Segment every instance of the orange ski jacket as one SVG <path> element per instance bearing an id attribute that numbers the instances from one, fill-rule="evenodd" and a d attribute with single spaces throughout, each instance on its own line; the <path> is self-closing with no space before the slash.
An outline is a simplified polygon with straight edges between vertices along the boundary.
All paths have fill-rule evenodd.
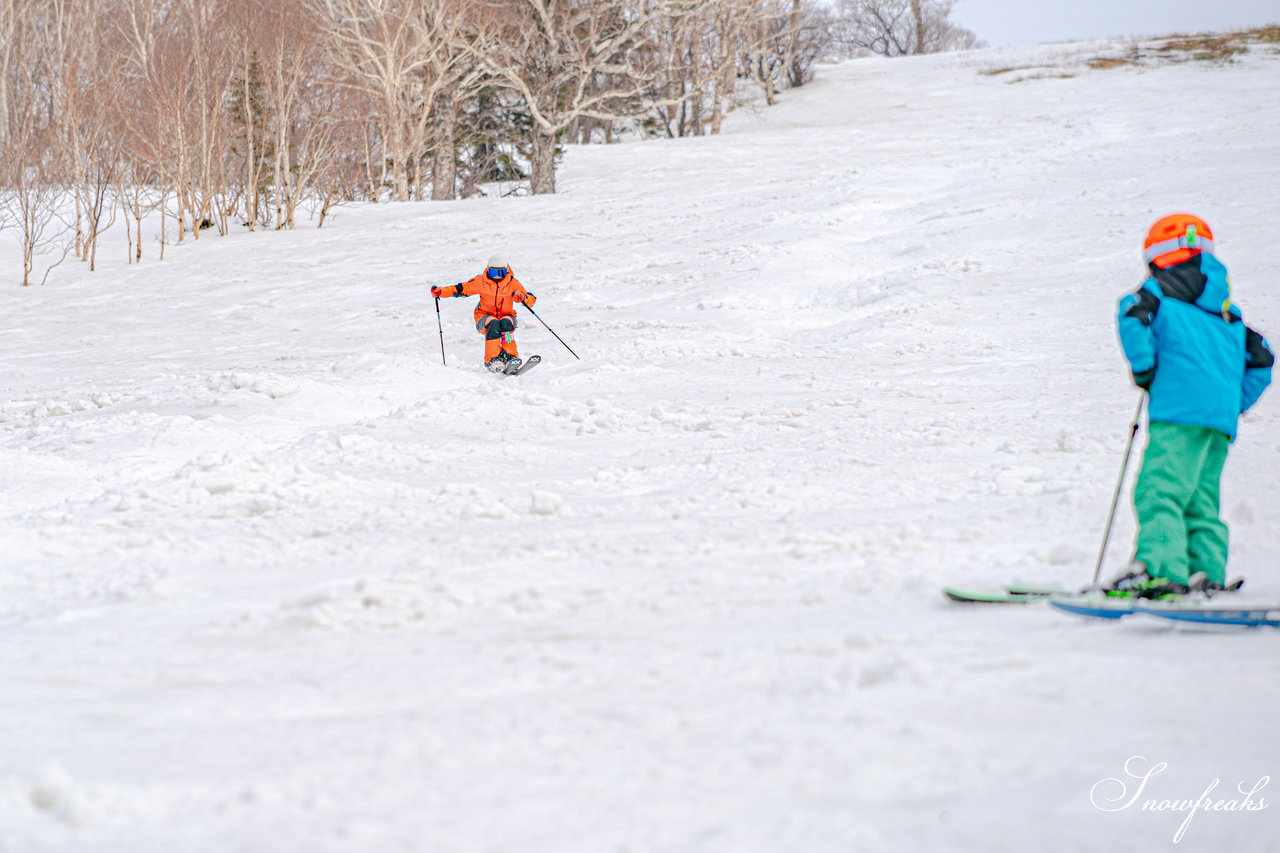
<path id="1" fill-rule="evenodd" d="M 480 301 L 475 310 L 475 318 L 478 322 L 482 317 L 489 316 L 498 319 L 515 315 L 515 303 L 523 301 L 532 308 L 537 299 L 529 294 L 509 270 L 507 274 L 496 282 L 483 273 L 450 288 L 442 288 L 442 296 L 460 297 L 465 296 L 480 296 Z"/>

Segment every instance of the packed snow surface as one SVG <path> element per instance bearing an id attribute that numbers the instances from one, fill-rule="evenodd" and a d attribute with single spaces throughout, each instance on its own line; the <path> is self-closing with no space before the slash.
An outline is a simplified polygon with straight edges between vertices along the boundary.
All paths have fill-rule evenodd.
<path id="1" fill-rule="evenodd" d="M 568 149 L 558 195 L 344 208 L 323 227 L 198 239 L 126 267 L 122 232 L 91 275 L 69 261 L 43 287 L 19 288 L 9 245 L 0 316 L 0 851 L 227 851 L 1087 851 L 1280 849 L 1280 649 L 1280 630 L 1195 631 L 1150 619 L 1095 624 L 1043 607 L 964 607 L 943 601 L 941 585 L 1089 581 L 1136 400 L 1112 327 L 1116 299 L 1141 282 L 1140 238 L 1157 215 L 1189 207 L 1212 223 L 1247 321 L 1279 339 L 1280 53 L 1263 45 L 1230 64 L 1190 62 L 1090 70 L 1085 61 L 1113 44 L 999 50 L 828 67 L 773 109 L 737 112 L 723 137 Z M 1273 390 L 1244 421 L 1225 474 L 1224 512 L 1233 529 L 1231 574 L 1247 575 L 1254 600 L 1280 602 L 1280 399 Z M 517 379 L 485 373 L 469 300 L 441 300 L 446 366 L 429 285 L 472 277 L 501 250 L 578 360 L 524 313 L 518 343 L 545 362 Z M 1123 502 L 1105 571 L 1122 569 L 1132 544 L 1133 514 Z"/>

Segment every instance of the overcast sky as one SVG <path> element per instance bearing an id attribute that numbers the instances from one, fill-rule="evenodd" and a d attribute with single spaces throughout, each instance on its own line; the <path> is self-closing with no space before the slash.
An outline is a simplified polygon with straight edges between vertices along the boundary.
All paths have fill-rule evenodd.
<path id="1" fill-rule="evenodd" d="M 951 16 L 953 21 L 970 30 L 991 46 L 1053 42 L 1136 35 L 1162 35 L 1180 31 L 1248 27 L 1280 22 L 1280 0 L 1068 0 L 1062 3 L 1051 0 L 957 0 Z"/>

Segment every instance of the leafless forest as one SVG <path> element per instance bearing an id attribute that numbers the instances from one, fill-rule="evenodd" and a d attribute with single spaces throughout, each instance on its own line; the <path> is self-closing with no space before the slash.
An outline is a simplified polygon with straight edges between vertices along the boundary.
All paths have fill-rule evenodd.
<path id="1" fill-rule="evenodd" d="M 238 229 L 291 229 L 301 214 L 322 226 L 333 205 L 352 201 L 449 200 L 505 187 L 540 193 L 555 192 L 557 153 L 563 145 L 614 141 L 621 133 L 657 137 L 718 134 L 725 116 L 745 96 L 772 105 L 780 90 L 805 84 L 817 61 L 877 52 L 888 56 L 971 46 L 973 35 L 949 23 L 950 0 L 444 0 L 0 0 L 0 225 L 22 248 L 22 284 L 37 283 L 67 257 L 95 268 L 100 235 L 116 225 L 127 230 L 130 262 L 144 259 L 144 221 L 160 216 L 159 256 L 166 245 Z"/>

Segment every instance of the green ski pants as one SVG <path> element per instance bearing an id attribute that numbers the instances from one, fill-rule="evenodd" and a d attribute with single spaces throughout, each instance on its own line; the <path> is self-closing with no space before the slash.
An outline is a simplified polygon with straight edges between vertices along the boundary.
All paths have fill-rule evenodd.
<path id="1" fill-rule="evenodd" d="M 1204 571 L 1212 582 L 1224 583 L 1228 546 L 1228 528 L 1219 518 L 1220 481 L 1229 446 L 1229 436 L 1212 429 L 1153 421 L 1149 426 L 1149 437 L 1134 493 L 1134 503 L 1139 525 L 1135 558 L 1145 564 L 1150 575 L 1186 584 L 1191 573 Z"/>

